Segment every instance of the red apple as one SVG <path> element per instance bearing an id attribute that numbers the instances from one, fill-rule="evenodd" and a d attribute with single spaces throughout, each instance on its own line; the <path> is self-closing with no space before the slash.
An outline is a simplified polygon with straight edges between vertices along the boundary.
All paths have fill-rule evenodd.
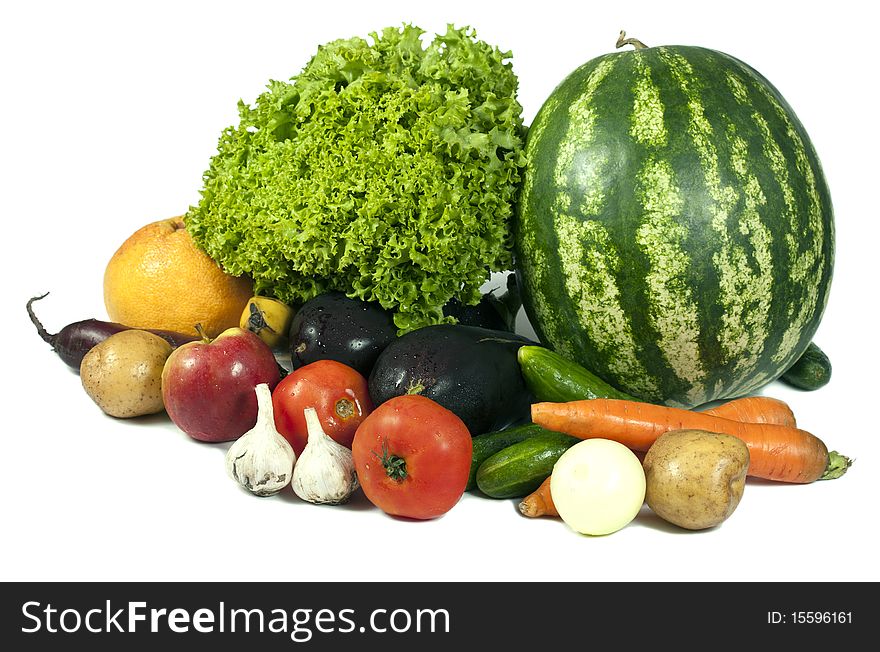
<path id="1" fill-rule="evenodd" d="M 272 350 L 254 333 L 237 327 L 224 330 L 213 341 L 203 336 L 202 340 L 185 344 L 174 350 L 165 363 L 162 375 L 162 391 L 165 408 L 174 423 L 194 439 L 209 442 L 221 442 L 236 439 L 255 426 L 258 408 L 255 387 L 264 382 L 272 389 L 278 384 L 280 376 L 278 366 Z"/>

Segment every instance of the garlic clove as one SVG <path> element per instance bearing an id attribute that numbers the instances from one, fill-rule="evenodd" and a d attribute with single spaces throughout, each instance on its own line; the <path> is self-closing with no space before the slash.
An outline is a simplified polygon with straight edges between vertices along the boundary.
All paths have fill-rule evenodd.
<path id="1" fill-rule="evenodd" d="M 304 413 L 308 431 L 308 442 L 293 470 L 292 489 L 303 500 L 316 504 L 340 504 L 346 501 L 359 486 L 351 450 L 333 440 L 324 431 L 314 408 L 305 408 Z"/>
<path id="2" fill-rule="evenodd" d="M 244 488 L 257 496 L 269 496 L 279 492 L 290 482 L 296 458 L 293 449 L 284 437 L 279 434 L 275 426 L 271 392 L 267 384 L 261 383 L 255 387 L 258 404 L 258 414 L 255 426 L 235 441 L 226 453 L 226 468 L 228 475 Z"/>

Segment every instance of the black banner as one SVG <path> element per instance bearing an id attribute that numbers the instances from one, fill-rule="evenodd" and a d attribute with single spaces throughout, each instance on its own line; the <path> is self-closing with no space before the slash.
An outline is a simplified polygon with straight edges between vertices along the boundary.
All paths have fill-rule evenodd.
<path id="1" fill-rule="evenodd" d="M 131 641 L 160 646 L 162 650 L 193 649 L 193 645 L 248 645 L 260 650 L 339 649 L 343 645 L 416 645 L 421 649 L 449 649 L 449 645 L 507 646 L 512 649 L 548 649 L 569 640 L 587 647 L 613 642 L 628 647 L 636 642 L 672 644 L 679 649 L 693 649 L 745 640 L 771 642 L 845 645 L 873 627 L 873 585 L 836 583 L 409 583 L 4 583 L 0 615 L 5 650 L 63 650 L 82 643 L 90 650 L 115 650 Z"/>

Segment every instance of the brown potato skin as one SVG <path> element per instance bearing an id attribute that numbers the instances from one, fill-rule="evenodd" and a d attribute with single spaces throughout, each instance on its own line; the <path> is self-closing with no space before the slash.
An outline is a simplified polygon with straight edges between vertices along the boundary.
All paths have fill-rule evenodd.
<path id="1" fill-rule="evenodd" d="M 128 418 L 160 412 L 164 409 L 161 387 L 161 375 L 166 360 L 172 351 L 171 345 L 161 337 L 142 330 L 128 330 L 114 334 L 91 349 L 82 360 L 80 371 L 83 388 L 96 404 L 108 415 L 119 418 Z"/>
<path id="2" fill-rule="evenodd" d="M 646 502 L 655 513 L 665 520 L 686 529 L 699 530 L 717 526 L 729 517 L 737 507 L 743 494 L 749 463 L 749 452 L 745 443 L 736 437 L 699 430 L 679 430 L 668 432 L 659 437 L 647 452 L 643 462 L 646 478 Z"/>

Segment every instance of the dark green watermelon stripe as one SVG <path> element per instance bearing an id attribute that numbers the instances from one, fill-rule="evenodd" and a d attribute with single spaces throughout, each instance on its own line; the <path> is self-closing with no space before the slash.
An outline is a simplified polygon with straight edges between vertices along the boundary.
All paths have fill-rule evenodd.
<path id="1" fill-rule="evenodd" d="M 645 366 L 661 380 L 663 397 L 677 397 L 670 403 L 689 404 L 700 402 L 703 396 L 711 392 L 714 384 L 710 371 L 714 365 L 712 354 L 718 347 L 710 330 L 705 328 L 705 287 L 716 285 L 712 275 L 711 253 L 705 250 L 705 229 L 702 209 L 695 215 L 693 203 L 689 198 L 695 191 L 708 195 L 699 154 L 690 137 L 691 120 L 689 86 L 680 84 L 675 78 L 668 62 L 662 59 L 659 47 L 644 51 L 654 80 L 658 87 L 664 108 L 664 120 L 669 141 L 665 146 L 654 149 L 646 146 L 633 148 L 628 154 L 643 166 L 646 159 L 638 157 L 648 154 L 654 159 L 666 161 L 675 174 L 673 182 L 676 194 L 684 199 L 683 205 L 669 216 L 681 229 L 666 228 L 664 238 L 655 238 L 664 250 L 672 247 L 686 253 L 688 258 L 686 267 L 665 267 L 662 257 L 651 257 L 649 270 L 634 273 L 638 279 L 630 282 L 642 291 L 642 302 L 633 301 L 629 308 L 634 311 L 644 311 L 644 306 L 656 306 L 661 293 L 646 283 L 650 275 L 658 278 L 653 285 L 658 286 L 665 269 L 676 272 L 666 279 L 666 285 L 678 295 L 680 303 L 677 311 L 670 304 L 666 311 L 649 310 L 651 330 L 643 334 L 641 343 L 646 355 Z M 649 217 L 649 211 L 640 202 L 641 210 Z M 684 356 L 691 352 L 695 357 L 689 361 Z M 676 323 L 682 328 L 677 334 L 673 327 Z M 645 238 L 642 250 L 651 244 Z M 694 255 L 694 250 L 700 250 L 700 255 Z"/>
<path id="2" fill-rule="evenodd" d="M 596 117 L 593 103 L 596 92 L 605 78 L 615 67 L 620 58 L 608 57 L 598 62 L 587 77 L 584 85 L 577 97 L 571 104 L 568 111 L 568 129 L 558 146 L 557 159 L 554 174 L 554 179 L 559 188 L 568 188 L 570 192 L 560 192 L 555 196 L 553 208 L 555 213 L 566 213 L 597 214 L 602 208 L 604 197 L 601 184 L 597 183 L 602 174 L 603 167 L 608 164 L 607 158 L 593 160 L 589 166 L 574 165 L 576 155 L 593 141 Z"/>
<path id="3" fill-rule="evenodd" d="M 538 112 L 530 127 L 526 145 L 527 164 L 518 207 L 519 220 L 515 223 L 516 265 L 525 309 L 541 343 L 568 341 L 559 327 L 559 318 L 565 307 L 548 302 L 539 288 L 548 287 L 555 283 L 556 270 L 551 270 L 551 261 L 547 253 L 558 249 L 557 236 L 550 222 L 539 218 L 545 214 L 548 199 L 546 189 L 554 187 L 553 170 L 550 166 L 535 164 L 549 157 L 555 158 L 555 148 L 559 138 L 556 125 L 564 121 L 562 114 L 575 95 L 565 79 L 555 90 Z M 577 69 L 571 76 L 578 77 L 594 66 L 595 61 L 590 61 Z M 571 346 L 556 346 L 558 352 L 571 356 L 575 355 Z"/>
<path id="4" fill-rule="evenodd" d="M 804 260 L 798 249 L 810 250 L 813 246 L 811 238 L 822 240 L 822 208 L 814 202 L 810 207 L 807 198 L 814 183 L 803 173 L 804 140 L 793 137 L 788 113 L 790 109 L 767 81 L 750 68 L 732 58 L 714 53 L 725 68 L 726 84 L 732 95 L 734 111 L 737 115 L 737 126 L 751 146 L 746 165 L 758 188 L 768 191 L 772 199 L 763 206 L 760 223 L 777 225 L 770 235 L 770 269 L 775 278 L 763 277 L 772 283 L 762 296 L 771 298 L 766 320 L 762 317 L 768 335 L 756 364 L 740 375 L 741 381 L 730 388 L 729 393 L 733 396 L 751 392 L 777 376 L 780 368 L 785 368 L 810 341 L 812 334 L 809 323 L 818 324 L 818 315 L 811 308 L 816 287 L 825 288 L 828 284 L 818 279 L 807 279 L 790 275 L 790 270 Z M 742 211 L 741 228 L 749 228 L 744 221 L 749 212 L 747 205 Z M 739 185 L 748 191 L 749 181 L 740 176 Z M 776 135 L 786 136 L 782 141 L 777 141 Z M 751 257 L 757 258 L 758 250 L 754 249 Z M 754 292 L 754 297 L 761 297 L 762 293 Z M 752 321 L 745 326 L 752 330 Z M 746 73 L 739 76 L 735 71 Z M 821 263 L 818 270 L 821 277 Z"/>
<path id="5" fill-rule="evenodd" d="M 751 391 L 779 375 L 809 343 L 824 309 L 832 262 L 816 256 L 812 261 L 816 275 L 811 278 L 792 271 L 805 263 L 803 252 L 818 248 L 823 251 L 832 250 L 833 233 L 829 236 L 823 233 L 824 212 L 829 229 L 834 229 L 828 196 L 818 197 L 821 207 L 809 199 L 810 189 L 816 183 L 802 173 L 805 154 L 818 169 L 818 161 L 805 134 L 792 138 L 792 128 L 798 124 L 787 117 L 791 109 L 766 80 L 745 64 L 725 55 L 731 64 L 727 74 L 727 85 L 733 89 L 736 101 L 751 114 L 745 124 L 752 126 L 758 131 L 751 141 L 760 145 L 752 158 L 752 169 L 764 165 L 769 172 L 761 177 L 770 198 L 765 214 L 767 222 L 776 224 L 777 238 L 775 251 L 777 275 L 785 280 L 777 283 L 770 318 L 770 337 L 759 365 L 762 371 L 751 379 L 747 378 L 735 389 L 743 393 Z M 818 301 L 814 298 L 817 291 L 821 294 Z"/>
<path id="6" fill-rule="evenodd" d="M 747 234 L 748 245 L 735 249 L 736 265 L 748 281 L 745 287 L 740 286 L 738 290 L 748 309 L 732 318 L 741 318 L 740 331 L 745 335 L 741 356 L 732 369 L 743 379 L 742 383 L 731 386 L 728 390 L 733 395 L 737 395 L 749 388 L 758 386 L 769 380 L 757 371 L 770 334 L 769 326 L 772 304 L 774 277 L 773 235 L 767 227 L 762 211 L 768 202 L 757 176 L 752 171 L 755 167 L 750 155 L 747 141 L 737 133 L 731 122 L 728 126 L 728 141 L 731 147 L 730 167 L 738 179 L 743 192 L 744 206 L 740 210 L 739 229 Z M 731 327 L 730 317 L 726 316 L 721 320 L 725 328 Z"/>
<path id="7" fill-rule="evenodd" d="M 739 103 L 745 92 L 743 85 L 717 83 L 718 78 L 724 79 L 728 66 L 714 53 L 701 49 L 692 49 L 687 58 L 697 70 L 693 73 L 699 98 L 714 108 L 705 118 L 711 126 L 721 183 L 732 202 L 725 205 L 724 219 L 712 221 L 717 235 L 713 263 L 717 272 L 718 296 L 718 345 L 723 356 L 715 374 L 712 395 L 740 395 L 742 382 L 754 386 L 764 383 L 761 370 L 767 342 L 772 336 L 771 326 L 773 289 L 777 274 L 776 235 L 768 228 L 767 201 L 762 184 L 766 184 L 769 172 L 748 145 L 759 136 L 750 123 L 750 110 L 746 111 Z M 704 315 L 712 311 L 706 306 Z"/>
<path id="8" fill-rule="evenodd" d="M 786 307 L 787 319 L 771 357 L 778 366 L 788 366 L 809 342 L 813 333 L 806 326 L 812 322 L 817 323 L 825 304 L 825 297 L 819 295 L 827 286 L 825 275 L 830 273 L 830 266 L 825 258 L 827 236 L 823 227 L 823 205 L 830 207 L 827 200 L 823 203 L 814 169 L 821 171 L 817 160 L 800 125 L 795 123 L 790 116 L 790 108 L 765 80 L 752 69 L 738 60 L 730 58 L 745 74 L 751 102 L 756 105 L 762 102 L 768 107 L 763 115 L 757 112 L 753 116 L 764 136 L 765 152 L 776 175 L 786 203 L 786 215 L 790 230 L 786 235 L 788 280 L 791 294 Z M 770 121 L 783 126 L 787 152 L 783 148 L 770 125 Z M 807 189 L 798 202 L 794 187 Z"/>
<path id="9" fill-rule="evenodd" d="M 790 281 L 805 290 L 795 312 L 795 317 L 790 322 L 783 336 L 779 349 L 774 356 L 774 360 L 778 362 L 792 359 L 798 350 L 806 324 L 814 318 L 819 300 L 819 287 L 825 265 L 822 243 L 824 239 L 821 201 L 817 185 L 813 162 L 809 159 L 806 146 L 799 129 L 795 126 L 779 100 L 773 96 L 767 86 L 754 83 L 755 87 L 775 109 L 777 118 L 785 127 L 787 137 L 794 146 L 795 161 L 796 167 L 806 187 L 808 202 L 806 232 L 813 234 L 813 242 L 808 244 L 805 250 L 801 251 L 797 244 L 803 242 L 803 237 L 794 240 L 791 248 L 798 252 L 790 269 Z"/>
<path id="10" fill-rule="evenodd" d="M 518 248 L 517 265 L 523 281 L 524 304 L 541 342 L 558 341 L 566 344 L 557 348 L 563 355 L 574 355 L 564 328 L 566 320 L 562 312 L 568 312 L 563 305 L 552 305 L 537 288 L 559 285 L 560 281 L 558 265 L 546 253 L 558 251 L 559 241 L 551 220 L 532 219 L 519 225 L 517 230 Z M 521 200 L 529 208 L 520 211 L 520 215 L 545 216 L 550 204 L 558 203 L 557 194 L 547 195 L 545 188 L 556 188 L 556 170 L 550 166 L 535 166 L 535 161 L 556 158 L 556 151 L 564 133 L 559 133 L 556 124 L 568 124 L 567 108 L 583 89 L 579 87 L 575 88 L 566 80 L 554 92 L 538 113 L 530 129 L 526 152 L 528 163 Z M 594 60 L 578 68 L 569 79 L 588 75 L 599 61 Z M 548 124 L 555 125 L 549 134 L 543 134 Z"/>
<path id="11" fill-rule="evenodd" d="M 768 330 L 774 273 L 773 236 L 765 226 L 759 209 L 766 201 L 750 160 L 747 142 L 754 134 L 744 132 L 745 138 L 739 133 L 744 117 L 735 111 L 718 111 L 717 106 L 735 106 L 732 98 L 718 97 L 718 89 L 706 89 L 702 81 L 723 74 L 715 60 L 703 50 L 688 52 L 688 59 L 666 56 L 668 64 L 675 68 L 671 73 L 684 93 L 688 112 L 687 128 L 703 170 L 705 188 L 713 203 L 711 227 L 715 232 L 716 248 L 692 260 L 696 287 L 706 287 L 707 280 L 714 279 L 715 292 L 704 291 L 700 308 L 701 321 L 710 318 L 722 324 L 715 342 L 707 341 L 705 332 L 700 340 L 706 361 L 714 360 L 715 373 L 705 380 L 703 390 L 706 396 L 737 392 L 728 382 L 731 377 L 757 378 Z M 716 108 L 708 114 L 703 111 L 703 101 L 713 101 Z M 700 397 L 699 387 L 690 392 L 690 400 L 695 401 Z M 700 259 L 706 257 L 712 265 L 707 269 Z"/>
<path id="12" fill-rule="evenodd" d="M 779 99 L 761 92 L 761 83 L 756 77 L 757 73 L 746 75 L 739 74 L 739 63 L 720 53 L 717 58 L 726 66 L 725 76 L 726 84 L 732 95 L 732 105 L 738 116 L 738 125 L 750 145 L 745 154 L 750 178 L 754 178 L 765 200 L 761 208 L 761 225 L 774 225 L 770 235 L 771 285 L 757 295 L 769 300 L 767 316 L 762 317 L 767 335 L 754 370 L 740 376 L 741 380 L 731 388 L 731 395 L 740 395 L 754 391 L 777 376 L 780 370 L 779 357 L 780 350 L 786 347 L 784 340 L 796 309 L 802 304 L 805 287 L 789 278 L 789 274 L 797 249 L 791 243 L 803 242 L 811 237 L 811 230 L 798 217 L 807 211 L 798 203 L 804 201 L 803 180 L 798 177 L 790 152 L 784 152 L 775 139 L 772 132 L 779 132 Z"/>
<path id="13" fill-rule="evenodd" d="M 646 61 L 648 52 L 637 52 L 632 55 L 635 70 L 632 87 L 633 103 L 629 119 L 629 134 L 644 149 L 631 151 L 632 167 L 637 169 L 633 217 L 636 248 L 629 252 L 630 266 L 641 257 L 645 260 L 644 287 L 641 292 L 630 292 L 627 308 L 633 316 L 644 315 L 645 328 L 653 330 L 656 353 L 645 352 L 644 359 L 649 360 L 658 356 L 671 371 L 655 375 L 662 380 L 661 395 L 690 391 L 701 387 L 706 375 L 700 356 L 698 310 L 688 279 L 690 257 L 682 247 L 688 231 L 681 217 L 683 202 L 678 180 L 665 150 L 669 140 L 664 96 L 652 77 L 651 70 Z"/>
<path id="14" fill-rule="evenodd" d="M 753 391 L 772 379 L 775 372 L 769 358 L 778 350 L 782 329 L 779 324 L 786 323 L 789 301 L 777 291 L 779 279 L 787 273 L 788 261 L 788 245 L 794 226 L 790 221 L 786 229 L 780 229 L 779 215 L 792 214 L 795 200 L 781 152 L 774 152 L 767 146 L 768 130 L 767 121 L 760 111 L 775 113 L 750 92 L 751 83 L 728 68 L 724 72 L 725 83 L 731 95 L 731 105 L 737 116 L 737 134 L 729 136 L 732 146 L 731 165 L 746 193 L 746 204 L 743 210 L 743 228 L 759 229 L 764 237 L 753 240 L 755 265 L 767 271 L 757 277 L 766 281 L 755 295 L 762 307 L 755 319 L 762 324 L 766 337 L 761 348 L 749 357 L 753 363 L 728 390 L 730 396 L 739 396 Z M 757 213 L 756 224 L 752 225 L 746 216 L 753 216 L 753 208 Z M 774 224 L 776 228 L 770 232 L 766 224 Z M 764 243 L 768 248 L 763 252 Z"/>
<path id="15" fill-rule="evenodd" d="M 695 387 L 687 397 L 694 403 L 705 402 L 710 388 L 714 392 L 720 391 L 713 382 L 728 374 L 724 371 L 730 361 L 739 358 L 749 348 L 749 334 L 743 326 L 743 317 L 748 307 L 742 299 L 740 288 L 747 286 L 749 277 L 737 263 L 734 246 L 730 234 L 730 217 L 741 198 L 735 187 L 723 180 L 717 143 L 721 140 L 706 115 L 703 104 L 701 83 L 690 61 L 678 53 L 659 47 L 660 56 L 669 68 L 672 78 L 686 97 L 689 116 L 688 134 L 700 161 L 705 189 L 710 199 L 711 229 L 716 232 L 717 249 L 705 253 L 711 258 L 718 281 L 715 298 L 722 307 L 721 318 L 724 328 L 718 329 L 718 344 L 722 357 L 719 371 L 707 387 Z"/>
<path id="16" fill-rule="evenodd" d="M 608 151 L 601 155 L 598 150 L 588 166 L 574 159 L 576 154 L 592 143 L 597 126 L 594 104 L 598 95 L 613 89 L 603 87 L 604 79 L 627 58 L 618 56 L 601 60 L 588 76 L 580 95 L 571 105 L 567 127 L 561 141 L 555 172 L 556 187 L 560 189 L 553 203 L 552 211 L 555 229 L 559 237 L 557 255 L 560 277 L 565 293 L 575 310 L 571 317 L 578 328 L 586 332 L 598 356 L 608 358 L 611 372 L 627 382 L 634 383 L 646 394 L 658 394 L 658 388 L 644 368 L 634 341 L 630 313 L 621 304 L 621 294 L 617 279 L 624 258 L 602 223 L 592 218 L 601 211 L 608 201 L 602 181 L 610 161 Z M 570 332 L 573 326 L 570 322 L 559 325 Z"/>
<path id="17" fill-rule="evenodd" d="M 790 283 L 780 280 L 787 277 L 793 253 L 788 243 L 803 237 L 803 228 L 794 217 L 800 212 L 797 203 L 797 194 L 789 176 L 790 172 L 786 156 L 773 138 L 769 121 L 775 121 L 776 110 L 763 95 L 755 93 L 752 78 L 736 74 L 737 65 L 733 65 L 725 71 L 725 81 L 740 112 L 740 128 L 748 130 L 748 141 L 752 144 L 749 150 L 749 171 L 756 175 L 768 200 L 762 213 L 765 223 L 774 225 L 772 248 L 775 290 L 770 292 L 771 306 L 767 321 L 768 336 L 757 364 L 759 371 L 741 376 L 741 382 L 731 388 L 732 395 L 739 395 L 753 391 L 776 376 L 778 366 L 772 359 L 779 349 L 785 329 L 792 316 L 795 304 L 799 301 L 800 291 Z"/>

